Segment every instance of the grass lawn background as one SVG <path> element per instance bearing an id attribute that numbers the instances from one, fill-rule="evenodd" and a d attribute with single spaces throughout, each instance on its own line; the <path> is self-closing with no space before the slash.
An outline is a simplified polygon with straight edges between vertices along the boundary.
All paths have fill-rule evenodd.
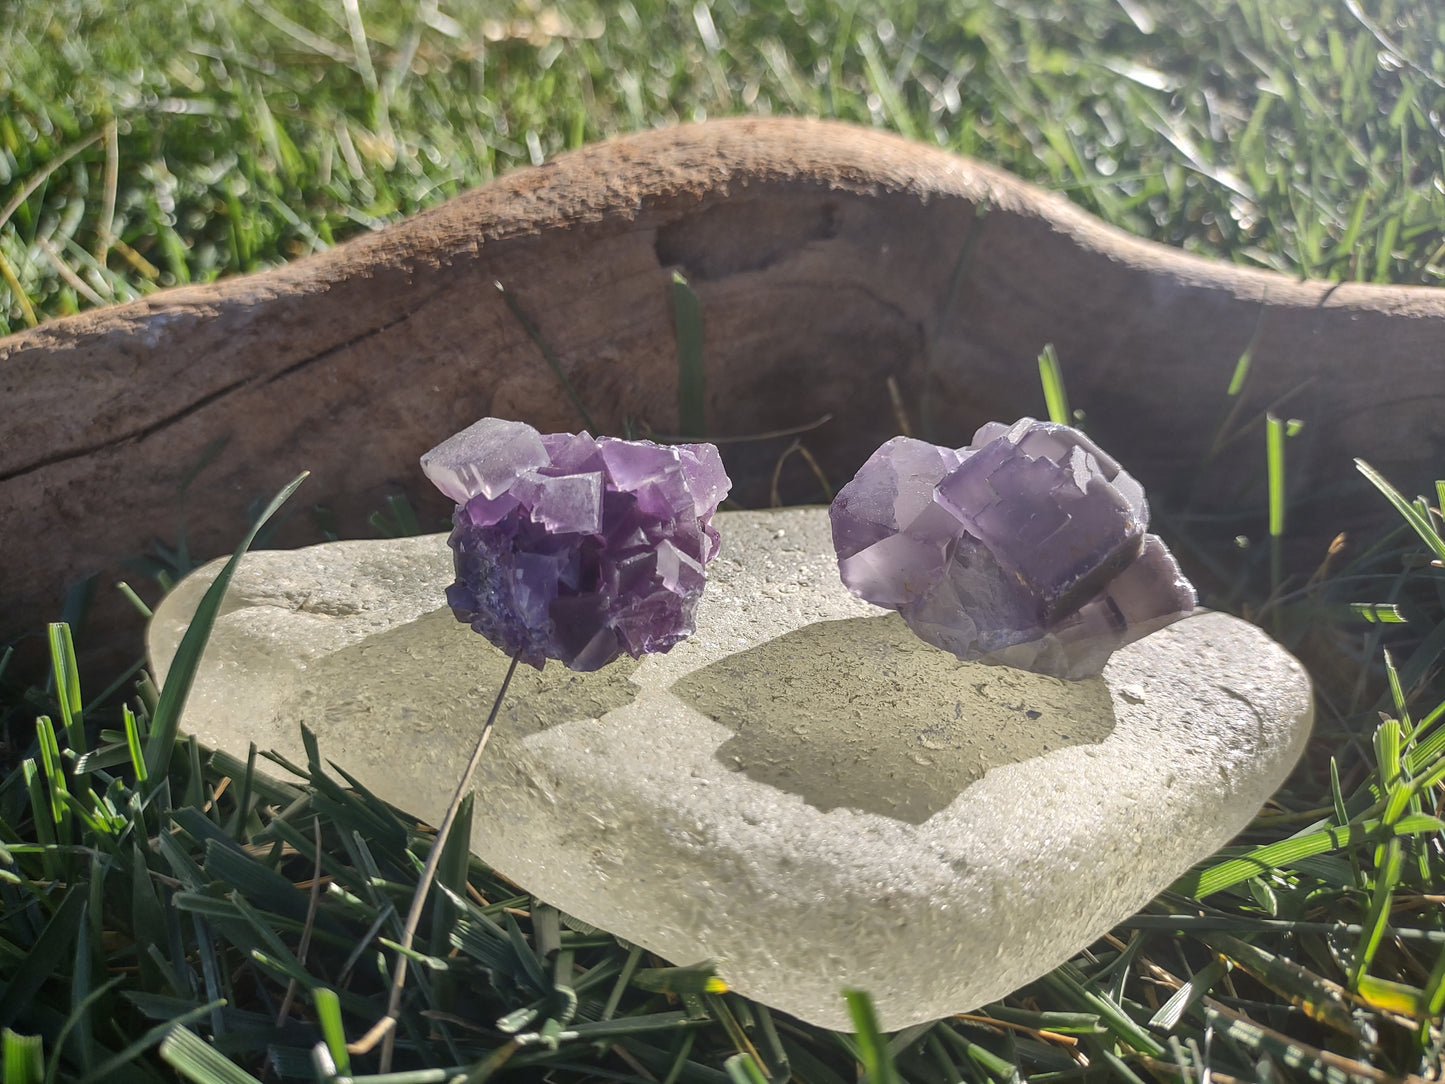
<path id="1" fill-rule="evenodd" d="M 1436 284 L 1445 276 L 1445 12 L 1435 3 L 1286 0 L 1039 0 L 1033 3 L 757 3 L 482 4 L 147 0 L 20 0 L 0 26 L 0 330 L 163 286 L 274 265 L 431 205 L 504 171 L 618 132 L 726 114 L 811 114 L 877 125 L 994 163 L 1060 192 L 1131 232 L 1202 253 L 1311 277 Z"/>
<path id="2" fill-rule="evenodd" d="M 1006 167 L 1134 233 L 1198 253 L 1306 277 L 1437 285 L 1445 274 L 1445 4 L 1383 0 L 1076 0 L 1072 2 L 487 4 L 376 2 L 19 0 L 0 11 L 0 334 L 163 287 L 273 266 L 398 219 L 503 172 L 617 132 L 729 114 L 811 114 L 881 126 Z M 1274 600 L 1275 619 L 1324 622 L 1361 660 L 1354 700 L 1323 711 L 1311 760 L 1238 842 L 1069 965 L 980 1014 L 879 1037 L 861 1007 L 857 1039 L 799 1025 L 557 913 L 468 861 L 464 835 L 453 839 L 418 951 L 392 1084 L 454 1079 L 651 1080 L 722 1082 L 892 1080 L 1386 1080 L 1439 1072 L 1445 992 L 1445 861 L 1439 824 L 1445 733 L 1434 674 L 1445 637 L 1439 576 L 1421 558 L 1445 554 L 1431 511 L 1406 508 L 1422 526 L 1351 564 L 1345 598 L 1397 601 L 1410 627 L 1394 642 L 1399 669 L 1382 667 L 1377 626 L 1351 625 L 1301 584 Z M 156 740 L 176 719 L 152 687 L 84 690 L 59 630 L 50 685 L 21 689 L 0 670 L 0 714 L 24 761 L 0 786 L 0 1081 L 325 1079 L 348 1071 L 346 1049 L 380 1014 L 394 939 L 432 836 L 312 762 L 306 787 L 278 786 L 240 764 Z M 368 1054 L 354 1059 L 358 1080 L 377 1068 Z"/>

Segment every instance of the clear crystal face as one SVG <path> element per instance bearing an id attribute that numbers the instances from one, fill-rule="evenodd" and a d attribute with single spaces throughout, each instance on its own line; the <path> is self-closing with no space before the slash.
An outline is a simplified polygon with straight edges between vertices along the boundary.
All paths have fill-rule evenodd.
<path id="1" fill-rule="evenodd" d="M 1141 485 L 1077 429 L 1024 418 L 1010 426 L 990 422 L 978 430 L 970 447 L 952 450 L 901 436 L 882 445 L 837 496 L 830 511 L 841 577 L 851 591 L 873 603 L 898 609 L 920 637 L 962 658 L 1001 663 L 1072 679 L 1099 674 L 1111 651 L 1194 611 L 1196 594 L 1161 541 L 1147 532 L 1148 508 Z"/>
<path id="2" fill-rule="evenodd" d="M 422 456 L 423 469 L 439 489 L 458 502 L 451 539 L 456 577 L 446 596 L 456 616 L 503 650 L 540 669 L 549 657 L 575 670 L 595 670 L 625 652 L 634 657 L 668 650 L 694 631 L 696 606 L 705 586 L 705 566 L 718 552 L 718 536 L 710 521 L 731 484 L 715 447 L 706 444 L 670 446 L 562 433 L 542 435 L 523 423 L 485 418 Z"/>
<path id="3" fill-rule="evenodd" d="M 461 506 L 479 494 L 493 500 L 507 490 L 520 472 L 548 463 L 548 451 L 536 429 L 522 423 L 493 418 L 484 418 L 438 445 L 423 456 L 421 462 L 424 473 L 445 495 Z"/>

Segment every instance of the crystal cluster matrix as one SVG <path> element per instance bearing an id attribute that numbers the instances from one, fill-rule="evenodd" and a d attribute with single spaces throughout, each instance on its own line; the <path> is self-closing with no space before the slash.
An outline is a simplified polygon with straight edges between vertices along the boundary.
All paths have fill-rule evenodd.
<path id="1" fill-rule="evenodd" d="M 1142 486 L 1077 429 L 1025 418 L 1010 426 L 989 422 L 975 433 L 971 446 L 955 450 L 906 437 L 894 438 L 880 447 L 836 497 L 829 513 L 841 577 L 852 593 L 878 605 L 897 609 L 919 637 L 964 659 L 1013 666 L 1071 680 L 1098 675 L 1114 650 L 1193 612 L 1196 593 L 1159 537 L 1147 534 L 1148 510 Z"/>
<path id="2" fill-rule="evenodd" d="M 427 477 L 456 504 L 450 538 L 457 580 L 445 592 L 455 616 L 503 650 L 540 669 L 548 657 L 579 671 L 597 670 L 625 651 L 633 657 L 668 650 L 694 632 L 696 607 L 705 586 L 705 565 L 716 555 L 720 540 L 711 519 L 731 485 L 716 448 L 709 444 L 662 445 L 581 434 L 542 434 L 523 423 L 487 417 L 429 451 L 420 460 Z"/>

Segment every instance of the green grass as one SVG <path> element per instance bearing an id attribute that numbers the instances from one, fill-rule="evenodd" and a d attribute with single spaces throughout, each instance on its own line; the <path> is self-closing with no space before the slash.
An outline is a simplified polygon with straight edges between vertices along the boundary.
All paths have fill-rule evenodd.
<path id="1" fill-rule="evenodd" d="M 1182 0 L 826 5 L 819 2 L 466 7 L 453 3 L 343 3 L 27 0 L 0 19 L 0 331 L 155 289 L 274 265 L 413 212 L 506 170 L 618 131 L 729 113 L 814 113 L 879 125 L 1000 164 L 1141 235 L 1225 259 L 1334 279 L 1441 284 L 1445 194 L 1445 8 L 1433 3 Z M 1428 563 L 1445 550 L 1436 509 L 1387 492 L 1405 527 L 1307 584 L 1248 552 L 1203 553 L 1223 587 L 1212 602 L 1250 613 L 1316 665 L 1320 721 L 1307 759 L 1242 836 L 1067 965 L 977 1013 L 880 1036 L 865 996 L 850 998 L 857 1036 L 813 1029 L 721 989 L 705 970 L 674 967 L 527 896 L 469 856 L 461 817 L 414 945 L 393 1083 L 462 1079 L 735 1081 L 896 1082 L 1050 1080 L 1385 1080 L 1440 1072 L 1445 988 L 1445 836 L 1438 821 L 1445 770 L 1445 577 Z M 0 669 L 0 710 L 17 766 L 0 785 L 0 1080 L 367 1080 L 377 1056 L 346 1051 L 381 1015 L 405 913 L 434 837 L 327 766 L 323 749 L 295 768 L 214 756 L 173 734 L 176 707 L 145 679 L 99 694 L 75 668 L 68 630 L 54 629 L 50 684 L 24 689 Z M 1284 537 L 1289 422 L 1272 425 L 1272 506 L 1260 537 Z M 373 519 L 379 534 L 416 533 L 411 507 L 395 501 Z M 1052 411 L 1067 416 L 1067 358 L 1047 358 Z M 680 363 L 687 366 L 688 290 L 678 286 Z"/>
<path id="2" fill-rule="evenodd" d="M 864 993 L 847 994 L 857 1036 L 815 1029 L 729 993 L 705 968 L 677 968 L 528 896 L 468 855 L 465 814 L 439 865 L 438 891 L 410 951 L 413 975 L 398 1031 L 396 1077 L 376 1077 L 374 1054 L 346 1051 L 382 1014 L 402 919 L 433 838 L 327 764 L 310 739 L 306 765 L 209 755 L 185 738 L 152 764 L 147 754 L 167 737 L 165 698 L 142 692 L 125 711 L 126 733 L 99 731 L 92 749 L 75 705 L 83 703 L 68 634 L 53 630 L 58 728 L 42 717 L 38 749 L 0 787 L 0 1026 L 7 1028 L 5 1080 L 167 1080 L 164 1063 L 191 1080 L 340 1080 L 409 1081 L 472 1079 L 628 1080 L 849 1082 L 865 1066 L 872 1081 L 1116 1078 L 1370 1080 L 1402 1079 L 1440 1066 L 1445 995 L 1445 922 L 1438 805 L 1445 774 L 1445 705 L 1417 704 L 1393 681 L 1389 715 L 1353 733 L 1371 749 L 1370 765 L 1352 773 L 1331 757 L 1323 789 L 1301 770 L 1232 846 L 1196 867 L 1101 942 L 1003 1001 L 958 1017 L 881 1036 Z M 181 688 L 198 654 L 184 647 L 172 677 Z M 1428 522 L 1420 532 L 1429 548 L 1444 544 Z"/>
<path id="3" fill-rule="evenodd" d="M 157 288 L 278 264 L 436 203 L 501 172 L 614 133 L 702 117 L 746 113 L 815 114 L 882 126 L 1004 166 L 1141 235 L 1227 259 L 1323 278 L 1439 284 L 1445 264 L 1445 148 L 1438 129 L 1445 101 L 1445 10 L 1430 0 L 1373 3 L 1363 24 L 1343 1 L 1285 0 L 1075 0 L 750 4 L 583 3 L 488 5 L 418 2 L 311 5 L 288 0 L 21 1 L 0 26 L 0 331 Z"/>

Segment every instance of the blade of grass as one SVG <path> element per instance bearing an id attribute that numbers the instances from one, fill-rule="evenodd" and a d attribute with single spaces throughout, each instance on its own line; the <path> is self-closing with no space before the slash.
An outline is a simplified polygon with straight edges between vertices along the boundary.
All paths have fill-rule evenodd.
<path id="1" fill-rule="evenodd" d="M 715 964 L 710 960 L 700 964 L 677 967 L 640 969 L 633 974 L 631 984 L 638 989 L 677 995 L 690 994 L 720 994 L 728 991 L 727 983 L 716 974 Z"/>
<path id="2" fill-rule="evenodd" d="M 1006 1061 L 979 1043 L 975 1043 L 962 1034 L 955 1025 L 941 1027 L 935 1030 L 940 1034 L 974 1066 L 991 1080 L 1006 1082 L 1016 1082 L 1020 1080 L 1019 1067 Z"/>
<path id="3" fill-rule="evenodd" d="M 1423 990 L 1423 997 L 1425 1004 L 1427 1017 L 1439 1020 L 1445 1012 L 1445 947 L 1442 948 Z"/>
<path id="4" fill-rule="evenodd" d="M 326 1046 L 340 1074 L 349 1075 L 351 1071 L 349 1054 L 346 1048 L 345 1034 L 339 999 L 334 990 L 320 985 L 311 991 L 312 1000 Z"/>
<path id="5" fill-rule="evenodd" d="M 864 60 L 867 77 L 874 92 L 879 98 L 891 121 L 904 136 L 917 141 L 920 137 L 911 114 L 906 107 L 896 85 L 885 68 L 872 29 L 863 29 L 856 38 L 856 47 Z"/>
<path id="6" fill-rule="evenodd" d="M 733 1084 L 770 1084 L 768 1078 L 751 1055 L 744 1053 L 731 1055 L 724 1063 L 724 1068 Z"/>
<path id="7" fill-rule="evenodd" d="M 161 1058 L 179 1074 L 195 1084 L 262 1084 L 257 1078 L 246 1072 L 186 1027 L 166 1025 L 169 1032 L 161 1043 L 159 1051 Z"/>
<path id="8" fill-rule="evenodd" d="M 1196 899 L 1200 899 L 1270 870 L 1287 867 L 1299 859 L 1344 849 L 1362 837 L 1369 839 L 1385 827 L 1381 820 L 1368 820 L 1355 824 L 1328 828 L 1258 847 L 1245 855 L 1229 859 L 1205 870 L 1191 872 L 1175 882 L 1170 891 Z M 1424 814 L 1401 817 L 1391 828 L 1393 834 L 1402 835 L 1445 830 L 1445 822 Z"/>
<path id="9" fill-rule="evenodd" d="M 686 1013 L 679 1011 L 630 1016 L 611 1021 L 582 1022 L 570 1025 L 568 1031 L 574 1035 L 585 1038 L 593 1038 L 695 1028 L 700 1022 L 688 1017 Z"/>
<path id="10" fill-rule="evenodd" d="M 1053 343 L 1047 343 L 1038 358 L 1040 377 L 1050 420 L 1058 424 L 1073 425 L 1073 416 L 1070 410 L 1060 362 Z"/>
<path id="11" fill-rule="evenodd" d="M 389 538 L 415 537 L 424 533 L 409 500 L 403 495 L 388 495 L 385 509 L 376 511 L 368 518 L 368 522 L 382 537 Z"/>
<path id="12" fill-rule="evenodd" d="M 145 752 L 145 761 L 148 775 L 159 778 L 166 774 L 179 730 L 182 710 L 195 678 L 201 657 L 235 569 L 262 527 L 281 507 L 310 473 L 302 472 L 277 494 L 263 511 L 204 595 L 178 647 L 153 717 Z"/>
<path id="13" fill-rule="evenodd" d="M 610 1020 L 617 1010 L 624 992 L 630 984 L 643 950 L 639 947 L 633 946 L 629 949 L 627 958 L 608 997 L 599 1019 Z"/>
<path id="14" fill-rule="evenodd" d="M 1423 1021 L 1429 1019 L 1426 1010 L 1426 997 L 1421 990 L 1406 984 L 1377 978 L 1369 975 L 1362 975 L 1357 984 L 1356 995 L 1366 1004 L 1373 1008 Z"/>
<path id="15" fill-rule="evenodd" d="M 1227 973 L 1229 965 L 1222 960 L 1217 959 L 1212 961 L 1181 986 L 1148 1021 L 1149 1027 L 1167 1031 L 1173 1030 L 1188 1011 L 1208 994 L 1211 987 Z"/>
<path id="16" fill-rule="evenodd" d="M 129 762 L 135 775 L 137 784 L 143 787 L 149 777 L 144 757 L 139 724 L 137 718 L 128 705 L 122 705 L 122 716 Z"/>
<path id="17" fill-rule="evenodd" d="M 982 1015 L 964 1014 L 959 1018 L 975 1018 L 981 1022 L 998 1021 L 1035 1031 L 1063 1034 L 1097 1035 L 1105 1032 L 1096 1013 L 1086 1012 L 1038 1011 L 1021 1009 L 995 1002 L 979 1011 Z"/>
<path id="18" fill-rule="evenodd" d="M 38 188 L 58 169 L 77 154 L 102 139 L 105 134 L 103 130 L 67 147 L 64 151 L 29 178 L 15 193 L 0 211 L 0 227 L 4 226 L 16 211 L 28 198 Z M 17 296 L 22 296 L 17 290 Z"/>
<path id="19" fill-rule="evenodd" d="M 860 1059 L 870 1084 L 901 1084 L 892 1058 L 889 1052 L 886 1038 L 880 1030 L 871 998 L 864 990 L 846 989 L 843 994 L 853 1026 Z"/>
<path id="20" fill-rule="evenodd" d="M 1429 520 L 1413 503 L 1409 501 L 1382 475 L 1362 459 L 1355 459 L 1356 467 L 1386 498 L 1399 514 L 1427 545 L 1439 560 L 1445 561 L 1445 542 Z"/>
<path id="21" fill-rule="evenodd" d="M 31 820 L 41 852 L 44 875 L 47 880 L 59 880 L 61 873 L 60 857 L 52 814 L 52 809 L 39 768 L 33 759 L 28 758 L 21 763 L 21 777 L 29 799 Z"/>
<path id="22" fill-rule="evenodd" d="M 465 899 L 471 857 L 470 838 L 475 795 L 469 793 L 463 801 L 456 818 L 455 826 L 445 844 L 446 848 L 438 868 L 437 884 L 450 892 L 439 893 L 433 908 L 429 950 L 433 955 L 444 956 L 450 946 L 450 934 L 463 912 L 452 902 L 453 898 Z"/>
<path id="23" fill-rule="evenodd" d="M 1095 1012 L 1116 1038 L 1141 1053 L 1160 1058 L 1167 1052 L 1121 1006 L 1111 998 L 1090 988 L 1069 972 L 1069 965 L 1065 966 L 1039 980 L 1055 989 L 1071 1002 L 1087 1006 L 1090 1011 Z"/>
<path id="24" fill-rule="evenodd" d="M 1376 759 L 1376 773 L 1382 786 L 1388 789 L 1396 781 L 1401 769 L 1401 722 L 1396 719 L 1385 719 L 1376 730 L 1374 740 Z M 1389 651 L 1385 652 L 1387 671 L 1392 669 L 1389 663 Z"/>
<path id="25" fill-rule="evenodd" d="M 49 797 L 49 809 L 57 840 L 61 845 L 72 842 L 69 811 L 65 799 L 67 792 L 67 783 L 60 757 L 58 743 L 52 722 L 48 716 L 43 715 L 36 718 L 36 740 L 41 756 L 41 763 L 46 783 L 46 791 Z"/>
<path id="26" fill-rule="evenodd" d="M 1308 1078 L 1326 1084 L 1350 1080 L 1362 1080 L 1378 1084 L 1397 1084 L 1400 1077 L 1353 1059 L 1302 1043 L 1273 1029 L 1261 1025 L 1239 1012 L 1212 999 L 1206 999 L 1205 1017 L 1212 1028 L 1238 1042 L 1248 1049 L 1268 1053 L 1295 1071 L 1304 1073 Z"/>
<path id="27" fill-rule="evenodd" d="M 86 885 L 74 885 L 66 890 L 60 903 L 27 953 L 25 966 L 18 971 L 0 994 L 0 1026 L 10 1026 L 50 978 L 67 970 L 64 962 L 72 956 L 76 939 L 87 908 Z"/>
<path id="28" fill-rule="evenodd" d="M 769 1076 L 778 1080 L 788 1080 L 792 1076 L 790 1059 L 782 1043 L 770 1010 L 764 1004 L 756 1003 L 754 1007 L 767 1055 L 765 1068 Z"/>
<path id="29" fill-rule="evenodd" d="M 1285 479 L 1285 423 L 1270 413 L 1266 418 L 1268 499 L 1268 531 L 1270 538 L 1270 573 L 1271 599 L 1278 598 L 1282 587 L 1282 540 L 1285 529 L 1287 501 Z M 1275 606 L 1273 610 L 1276 636 L 1280 631 L 1281 610 Z"/>
<path id="30" fill-rule="evenodd" d="M 48 637 L 56 694 L 69 749 L 79 756 L 87 750 L 82 719 L 83 703 L 73 640 L 69 623 L 55 622 L 48 625 Z"/>
<path id="31" fill-rule="evenodd" d="M 63 1050 L 72 1031 L 83 1022 L 89 1022 L 89 1011 L 99 1000 L 126 980 L 124 976 L 116 976 L 88 993 L 80 1003 L 74 1006 L 65 1023 L 55 1037 L 54 1046 L 57 1051 Z M 51 1059 L 44 1076 L 44 1084 L 54 1084 L 61 1067 L 62 1059 L 58 1057 Z"/>
<path id="32" fill-rule="evenodd" d="M 0 1033 L 0 1071 L 3 1075 L 3 1084 L 41 1084 L 45 1071 L 42 1035 L 21 1035 L 6 1027 Z"/>
<path id="33" fill-rule="evenodd" d="M 1320 1022 L 1353 1039 L 1361 1038 L 1359 1027 L 1343 989 L 1295 962 L 1228 934 L 1219 933 L 1199 937 L 1202 942 L 1263 984 L 1299 1008 L 1312 1019 Z"/>
<path id="34" fill-rule="evenodd" d="M 1350 603 L 1349 608 L 1351 614 L 1373 624 L 1399 624 L 1406 623 L 1407 619 L 1397 605 L 1388 603 Z"/>
<path id="35" fill-rule="evenodd" d="M 1395 889 L 1399 882 L 1403 867 L 1403 850 L 1398 838 L 1392 838 L 1384 844 L 1383 861 L 1378 861 L 1369 911 L 1364 923 L 1365 929 L 1355 955 L 1355 961 L 1349 977 L 1351 990 L 1357 990 L 1376 955 L 1384 938 Z"/>

